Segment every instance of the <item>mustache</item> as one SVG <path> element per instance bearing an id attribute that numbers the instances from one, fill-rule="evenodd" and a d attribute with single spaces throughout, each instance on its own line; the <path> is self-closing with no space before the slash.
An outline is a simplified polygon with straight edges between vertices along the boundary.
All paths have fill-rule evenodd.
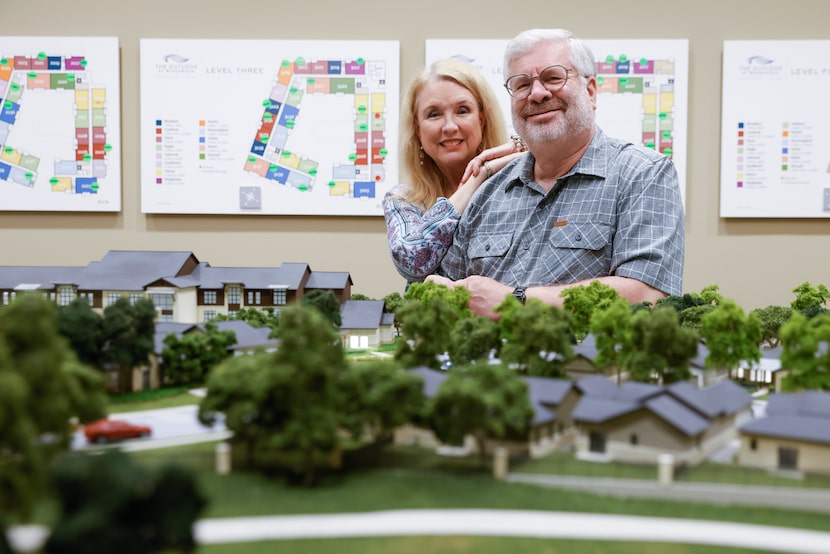
<path id="1" fill-rule="evenodd" d="M 520 116 L 524 118 L 549 111 L 553 109 L 567 109 L 567 104 L 557 99 L 549 99 L 544 102 L 530 105 L 527 105 L 521 109 Z"/>

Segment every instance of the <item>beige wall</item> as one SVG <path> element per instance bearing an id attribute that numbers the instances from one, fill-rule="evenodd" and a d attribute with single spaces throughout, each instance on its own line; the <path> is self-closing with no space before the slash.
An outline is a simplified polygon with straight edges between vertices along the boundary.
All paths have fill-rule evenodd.
<path id="1" fill-rule="evenodd" d="M 825 0 L 706 0 L 663 4 L 640 0 L 586 3 L 528 0 L 516 5 L 475 2 L 469 0 L 404 2 L 367 0 L 359 3 L 328 0 L 285 2 L 194 0 L 151 0 L 106 2 L 102 0 L 1 0 L 0 11 L 5 35 L 118 36 L 121 44 L 122 80 L 123 209 L 120 214 L 0 213 L 0 263 L 7 265 L 81 265 L 100 258 L 109 249 L 187 250 L 215 266 L 271 266 L 286 262 L 308 262 L 315 271 L 351 271 L 355 292 L 378 298 L 404 287 L 389 259 L 383 217 L 189 216 L 143 215 L 140 210 L 139 111 L 139 38 L 388 39 L 400 40 L 403 87 L 423 63 L 424 41 L 429 38 L 509 38 L 528 27 L 565 27 L 586 38 L 689 38 L 690 48 L 687 197 L 687 258 L 684 290 L 693 293 L 712 283 L 746 309 L 775 304 L 790 304 L 793 288 L 805 281 L 830 285 L 827 253 L 829 220 L 726 220 L 719 218 L 720 93 L 722 42 L 726 39 L 826 39 L 828 8 Z"/>

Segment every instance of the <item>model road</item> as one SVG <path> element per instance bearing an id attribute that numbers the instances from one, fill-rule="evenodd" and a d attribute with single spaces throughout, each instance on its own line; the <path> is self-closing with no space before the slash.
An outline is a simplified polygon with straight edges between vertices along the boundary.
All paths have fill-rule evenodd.
<path id="1" fill-rule="evenodd" d="M 122 441 L 113 444 L 123 450 L 139 450 L 199 442 L 220 440 L 229 437 L 221 413 L 213 427 L 206 427 L 199 422 L 197 417 L 198 405 L 188 405 L 177 407 L 153 410 L 111 414 L 110 419 L 124 420 L 132 423 L 146 425 L 152 429 L 152 436 L 147 438 Z M 72 450 L 78 450 L 92 448 L 101 448 L 101 446 L 88 444 L 80 429 L 73 436 Z"/>

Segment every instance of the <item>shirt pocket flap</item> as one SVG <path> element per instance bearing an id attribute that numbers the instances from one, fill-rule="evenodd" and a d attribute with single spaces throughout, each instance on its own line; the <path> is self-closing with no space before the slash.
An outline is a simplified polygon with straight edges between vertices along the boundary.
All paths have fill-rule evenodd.
<path id="1" fill-rule="evenodd" d="M 556 228 L 551 239 L 553 246 L 560 248 L 567 248 L 593 250 L 601 250 L 609 243 L 611 226 L 607 224 L 601 224 L 590 222 L 568 222 L 567 224 Z"/>
<path id="2" fill-rule="evenodd" d="M 478 258 L 502 256 L 506 254 L 512 242 L 513 232 L 509 233 L 489 233 L 477 235 L 471 238 L 470 245 L 468 249 L 468 256 L 471 258 Z"/>

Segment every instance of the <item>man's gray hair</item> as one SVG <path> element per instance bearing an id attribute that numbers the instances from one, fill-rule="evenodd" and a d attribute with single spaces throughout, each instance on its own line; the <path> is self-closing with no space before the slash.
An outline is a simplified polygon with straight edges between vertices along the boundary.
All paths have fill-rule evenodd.
<path id="1" fill-rule="evenodd" d="M 570 61 L 581 77 L 596 77 L 595 57 L 587 44 L 568 30 L 562 29 L 530 29 L 522 32 L 510 41 L 505 49 L 503 72 L 505 80 L 511 76 L 510 71 L 511 64 L 517 57 L 526 53 L 533 49 L 539 44 L 549 42 L 564 42 L 568 43 Z"/>

